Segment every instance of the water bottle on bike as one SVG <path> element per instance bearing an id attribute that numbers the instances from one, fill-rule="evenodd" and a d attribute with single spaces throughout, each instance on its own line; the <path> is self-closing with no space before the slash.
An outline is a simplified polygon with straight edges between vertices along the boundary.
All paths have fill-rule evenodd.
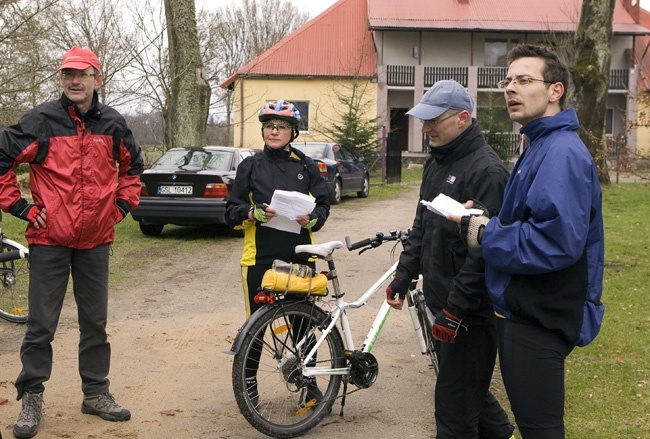
<path id="1" fill-rule="evenodd" d="M 313 272 L 312 268 L 306 265 L 294 263 L 290 263 L 277 259 L 272 262 L 272 269 L 279 273 L 288 273 L 293 276 L 296 276 L 304 278 L 309 278 L 313 276 Z"/>

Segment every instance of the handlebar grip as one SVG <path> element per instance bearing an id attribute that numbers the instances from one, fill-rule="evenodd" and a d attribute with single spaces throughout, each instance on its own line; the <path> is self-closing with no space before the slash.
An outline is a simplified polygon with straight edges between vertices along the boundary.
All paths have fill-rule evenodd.
<path id="1" fill-rule="evenodd" d="M 350 237 L 346 236 L 345 238 L 346 244 L 348 250 L 351 251 L 364 247 L 371 246 L 372 244 L 372 240 L 370 239 L 365 239 L 361 241 L 355 243 L 351 243 Z"/>
<path id="2" fill-rule="evenodd" d="M 11 250 L 13 251 L 4 252 L 0 253 L 0 262 L 4 262 L 23 258 L 24 256 L 23 252 L 19 250 Z"/>

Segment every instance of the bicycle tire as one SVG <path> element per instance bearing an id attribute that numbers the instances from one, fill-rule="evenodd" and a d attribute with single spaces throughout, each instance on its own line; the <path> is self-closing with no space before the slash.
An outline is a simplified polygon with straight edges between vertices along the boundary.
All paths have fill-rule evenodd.
<path id="1" fill-rule="evenodd" d="M 428 356 L 431 363 L 430 366 L 434 371 L 437 376 L 439 372 L 439 366 L 436 348 L 435 341 L 432 335 L 432 332 L 434 320 L 434 316 L 427 306 L 422 292 L 421 290 L 416 293 L 415 301 L 418 318 L 420 323 L 420 327 L 426 346 L 426 353 Z"/>
<path id="2" fill-rule="evenodd" d="M 329 316 L 312 303 L 306 302 L 273 305 L 251 328 L 246 335 L 233 363 L 232 382 L 235 397 L 241 413 L 254 428 L 267 435 L 277 438 L 289 438 L 299 436 L 314 427 L 329 413 L 341 387 L 342 375 L 324 375 L 316 377 L 317 388 L 322 390 L 322 399 L 304 407 L 304 394 L 309 392 L 307 382 L 299 369 L 300 357 L 305 353 L 296 348 L 296 334 L 308 334 L 307 330 L 316 330 L 310 340 L 315 340 L 322 334 L 321 329 Z M 316 365 L 320 367 L 343 368 L 346 364 L 344 356 L 344 344 L 338 329 L 334 328 L 317 350 Z M 253 374 L 256 381 L 256 390 L 250 386 Z M 249 366 L 257 362 L 257 368 Z"/>
<path id="3" fill-rule="evenodd" d="M 29 267 L 28 258 L 19 258 L 17 259 L 0 262 L 0 317 L 8 321 L 18 323 L 26 323 L 28 314 Z M 0 252 L 7 252 L 19 250 L 24 250 L 24 248 L 20 248 L 3 240 L 0 247 Z"/>

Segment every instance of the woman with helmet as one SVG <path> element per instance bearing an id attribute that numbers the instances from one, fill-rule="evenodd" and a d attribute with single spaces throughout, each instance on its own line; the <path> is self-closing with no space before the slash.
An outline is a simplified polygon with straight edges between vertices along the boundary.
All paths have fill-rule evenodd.
<path id="1" fill-rule="evenodd" d="M 290 143 L 299 136 L 300 113 L 294 105 L 283 100 L 266 103 L 259 112 L 259 119 L 262 124 L 261 132 L 264 143 L 263 151 L 245 159 L 238 167 L 234 184 L 226 209 L 226 220 L 231 227 L 244 230 L 244 247 L 241 260 L 243 285 L 247 317 L 261 306 L 253 301 L 266 270 L 270 269 L 275 259 L 306 264 L 314 268 L 316 264 L 297 259 L 295 252 L 296 245 L 313 243 L 313 232 L 321 229 L 329 215 L 329 201 L 326 183 L 315 163 L 300 151 L 291 147 Z M 302 228 L 298 234 L 267 227 L 259 227 L 277 214 L 269 205 L 275 190 L 295 191 L 313 196 L 317 205 L 310 214 L 301 216 L 296 220 Z M 256 377 L 250 376 L 250 392 L 256 392 Z M 318 397 L 320 393 L 315 387 L 316 394 L 310 396 Z"/>
<path id="2" fill-rule="evenodd" d="M 241 263 L 246 299 L 246 307 L 247 317 L 259 307 L 253 301 L 265 271 L 271 267 L 273 260 L 280 259 L 289 262 L 305 262 L 297 260 L 294 249 L 296 245 L 313 243 L 312 233 L 322 228 L 329 214 L 329 204 L 326 183 L 315 163 L 301 152 L 291 147 L 290 142 L 297 138 L 300 115 L 295 105 L 282 100 L 266 103 L 260 111 L 259 116 L 264 147 L 262 152 L 247 158 L 239 165 L 226 211 L 226 220 L 231 227 L 245 230 L 244 247 Z M 258 227 L 277 215 L 269 205 L 275 190 L 295 191 L 315 197 L 316 208 L 309 214 L 301 216 L 296 220 L 302 228 L 299 235 L 269 227 Z"/>

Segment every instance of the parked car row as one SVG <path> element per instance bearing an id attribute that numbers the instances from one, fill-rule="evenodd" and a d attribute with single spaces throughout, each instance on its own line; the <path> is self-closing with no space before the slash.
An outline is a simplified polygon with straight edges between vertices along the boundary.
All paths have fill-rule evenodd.
<path id="1" fill-rule="evenodd" d="M 369 196 L 369 173 L 365 164 L 348 149 L 339 143 L 313 142 L 300 142 L 292 143 L 293 147 L 303 152 L 315 161 L 326 180 L 330 196 L 330 204 L 337 204 L 341 202 L 342 195 L 355 192 L 359 198 L 365 198 Z"/>
<path id="2" fill-rule="evenodd" d="M 208 146 L 192 148 L 175 148 L 166 152 L 148 169 L 141 176 L 141 191 L 140 204 L 131 212 L 133 219 L 137 221 L 143 234 L 154 236 L 159 235 L 167 224 L 183 226 L 214 224 L 226 225 L 225 216 L 226 205 L 235 177 L 237 167 L 245 158 L 254 155 L 255 151 L 251 149 L 219 146 Z M 313 158 L 327 182 L 331 204 L 340 204 L 342 195 L 355 192 L 361 199 L 369 196 L 369 176 L 366 166 L 345 147 L 337 143 L 315 142 L 291 143 L 308 156 Z M 232 230 L 232 235 L 241 236 L 241 232 Z"/>

